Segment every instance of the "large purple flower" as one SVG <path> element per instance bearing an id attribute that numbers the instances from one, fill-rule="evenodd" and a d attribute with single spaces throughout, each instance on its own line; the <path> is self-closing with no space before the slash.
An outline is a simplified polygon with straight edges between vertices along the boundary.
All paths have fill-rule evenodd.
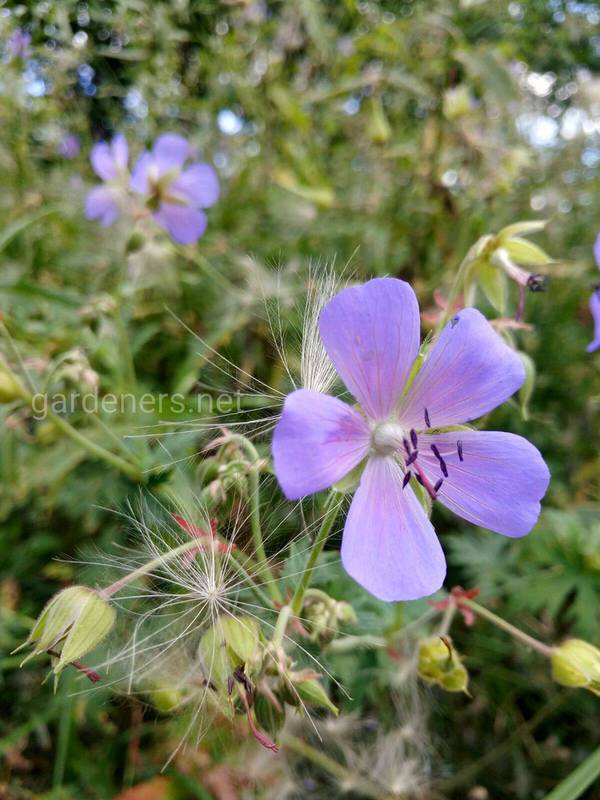
<path id="1" fill-rule="evenodd" d="M 586 350 L 591 353 L 600 348 L 600 286 L 597 286 L 594 291 L 590 299 L 589 306 L 594 322 L 594 338 L 587 346 Z M 598 234 L 594 247 L 594 254 L 597 266 L 600 270 L 600 234 Z"/>
<path id="2" fill-rule="evenodd" d="M 360 406 L 360 410 L 334 397 L 301 388 L 288 396 L 272 442 L 275 472 L 286 496 L 292 501 L 331 486 L 364 461 L 362 476 L 347 516 L 342 543 L 342 561 L 347 572 L 376 597 L 387 601 L 416 599 L 431 594 L 442 586 L 446 571 L 445 558 L 437 536 L 410 484 L 416 480 L 451 510 L 473 523 L 513 538 L 525 535 L 535 526 L 550 475 L 538 450 L 523 438 L 509 433 L 447 429 L 485 414 L 511 396 L 524 383 L 525 371 L 521 361 L 477 310 L 468 307 L 455 315 L 440 335 L 414 379 L 406 386 L 419 350 L 419 311 L 416 296 L 408 283 L 388 277 L 343 290 L 326 305 L 320 316 L 320 335 L 328 355 L 345 384 Z"/>
<path id="3" fill-rule="evenodd" d="M 196 242 L 203 234 L 207 225 L 207 218 L 203 210 L 214 205 L 219 195 L 219 182 L 214 169 L 206 163 L 194 163 L 184 168 L 184 164 L 191 154 L 190 144 L 182 137 L 175 134 L 164 134 L 158 137 L 151 151 L 145 151 L 139 158 L 133 170 L 130 186 L 133 190 L 145 196 L 154 218 L 178 243 L 186 245 Z"/>
<path id="4" fill-rule="evenodd" d="M 95 172 L 104 183 L 92 189 L 87 195 L 85 205 L 85 212 L 88 219 L 98 219 L 103 226 L 110 226 L 115 222 L 120 213 L 119 202 L 126 181 L 128 158 L 128 146 L 125 137 L 121 134 L 117 134 L 110 143 L 106 142 L 99 142 L 93 146 L 90 155 L 91 164 Z"/>

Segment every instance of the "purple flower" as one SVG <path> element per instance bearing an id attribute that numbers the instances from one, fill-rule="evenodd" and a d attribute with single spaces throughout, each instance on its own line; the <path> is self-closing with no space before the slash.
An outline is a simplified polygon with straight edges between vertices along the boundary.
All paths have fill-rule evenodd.
<path id="1" fill-rule="evenodd" d="M 145 196 L 148 207 L 152 210 L 154 219 L 180 244 L 192 244 L 202 236 L 207 226 L 207 218 L 202 209 L 210 207 L 217 201 L 219 194 L 218 178 L 213 168 L 206 163 L 194 163 L 184 168 L 184 164 L 191 155 L 190 144 L 182 137 L 175 134 L 164 134 L 158 137 L 151 151 L 145 151 L 139 158 L 133 170 L 130 185 L 133 190 Z"/>
<path id="2" fill-rule="evenodd" d="M 92 189 L 87 195 L 85 205 L 85 211 L 87 219 L 98 219 L 103 226 L 110 226 L 115 222 L 120 213 L 119 202 L 126 176 L 128 160 L 128 146 L 125 137 L 121 134 L 117 134 L 110 143 L 104 142 L 99 142 L 92 147 L 90 158 L 93 169 L 98 176 L 105 183 Z"/>
<path id="3" fill-rule="evenodd" d="M 346 386 L 360 405 L 360 410 L 332 396 L 302 389 L 288 395 L 272 441 L 275 472 L 287 498 L 293 500 L 332 486 L 365 460 L 364 468 L 346 520 L 341 553 L 345 570 L 376 597 L 387 601 L 416 599 L 431 594 L 442 585 L 446 571 L 444 554 L 434 530 L 412 488 L 415 480 L 448 508 L 474 524 L 511 537 L 524 536 L 535 526 L 550 474 L 538 450 L 522 437 L 502 432 L 447 429 L 481 416 L 509 398 L 525 381 L 524 365 L 479 312 L 471 307 L 457 313 L 443 331 L 414 378 L 406 388 L 419 347 L 419 310 L 416 295 L 406 282 L 388 277 L 343 290 L 326 305 L 320 316 L 320 333 L 324 348 Z"/>
<path id="4" fill-rule="evenodd" d="M 587 346 L 586 350 L 590 353 L 595 351 L 600 348 L 600 286 L 597 286 L 594 291 L 590 299 L 589 306 L 594 322 L 594 338 Z M 597 235 L 594 247 L 594 254 L 597 266 L 600 270 L 600 234 Z"/>
<path id="5" fill-rule="evenodd" d="M 25 32 L 20 28 L 16 28 L 9 37 L 7 41 L 8 48 L 13 58 L 28 58 L 31 54 L 31 47 L 30 47 L 32 39 L 31 34 Z"/>
<path id="6" fill-rule="evenodd" d="M 60 140 L 58 146 L 58 153 L 63 157 L 70 160 L 75 158 L 79 155 L 81 148 L 81 144 L 79 136 L 67 132 Z"/>

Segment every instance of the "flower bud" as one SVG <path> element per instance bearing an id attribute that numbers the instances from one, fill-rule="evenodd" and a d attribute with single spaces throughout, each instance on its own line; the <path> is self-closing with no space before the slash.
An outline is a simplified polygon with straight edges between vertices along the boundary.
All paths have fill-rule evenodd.
<path id="1" fill-rule="evenodd" d="M 21 647 L 32 644 L 34 648 L 31 654 L 25 658 L 24 663 L 34 656 L 50 651 L 57 654 L 53 672 L 58 676 L 68 663 L 79 659 L 101 642 L 113 627 L 116 617 L 115 609 L 95 590 L 81 586 L 71 586 L 59 592 L 48 602 L 35 623 L 26 642 Z"/>
<path id="2" fill-rule="evenodd" d="M 259 667 L 262 660 L 262 653 L 259 627 L 255 620 L 246 616 L 241 617 L 221 616 L 214 625 L 203 636 L 200 642 L 199 651 L 209 680 L 221 690 L 225 690 L 229 679 L 237 668 L 243 666 L 247 675 L 251 676 L 254 671 Z"/>
<path id="3" fill-rule="evenodd" d="M 338 708 L 331 700 L 320 682 L 315 678 L 311 678 L 294 684 L 294 688 L 301 701 L 317 707 L 325 708 L 337 716 L 339 712 Z"/>
<path id="4" fill-rule="evenodd" d="M 436 684 L 447 691 L 452 692 L 464 692 L 468 694 L 468 673 L 453 646 L 449 637 L 433 637 L 421 640 L 418 646 L 418 671 L 421 678 L 429 683 Z"/>
<path id="5" fill-rule="evenodd" d="M 600 650 L 584 640 L 574 639 L 569 639 L 562 644 L 553 648 L 551 656 L 552 672 L 553 679 L 558 683 L 565 686 L 577 688 L 585 688 L 597 695 L 600 696 Z"/>
<path id="6" fill-rule="evenodd" d="M 0 361 L 0 403 L 9 403 L 19 399 L 25 399 L 25 393 L 22 385 L 7 365 Z"/>

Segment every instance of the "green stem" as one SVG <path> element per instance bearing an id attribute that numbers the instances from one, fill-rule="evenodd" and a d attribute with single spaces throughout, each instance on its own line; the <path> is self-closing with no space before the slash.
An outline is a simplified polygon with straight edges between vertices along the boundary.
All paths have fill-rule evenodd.
<path id="1" fill-rule="evenodd" d="M 281 645 L 287 626 L 292 610 L 290 605 L 286 605 L 282 607 L 278 616 L 272 639 L 272 643 L 277 646 Z"/>
<path id="2" fill-rule="evenodd" d="M 335 492 L 331 492 L 326 503 L 324 516 L 319 530 L 315 539 L 300 581 L 295 592 L 291 604 L 292 612 L 296 617 L 300 614 L 305 594 L 313 575 L 318 558 L 323 550 L 325 544 L 338 512 L 341 502 L 337 498 Z"/>
<path id="3" fill-rule="evenodd" d="M 468 607 L 481 617 L 486 619 L 516 639 L 545 657 L 551 657 L 552 651 L 551 647 L 529 635 L 497 615 L 472 600 L 464 598 L 460 598 L 459 603 Z"/>
<path id="4" fill-rule="evenodd" d="M 144 472 L 140 467 L 124 459 L 92 441 L 76 429 L 63 418 L 49 409 L 46 410 L 47 417 L 53 421 L 65 434 L 80 445 L 89 453 L 93 456 L 111 465 L 126 475 L 135 482 L 144 483 Z"/>
<path id="5" fill-rule="evenodd" d="M 352 771 L 321 751 L 314 748 L 302 739 L 290 734 L 285 734 L 280 741 L 282 747 L 308 760 L 318 767 L 326 771 L 345 786 L 355 788 L 360 794 L 373 800 L 386 800 L 390 796 L 381 791 L 369 781 L 361 777 L 357 777 L 355 771 Z"/>
<path id="6" fill-rule="evenodd" d="M 63 784 L 71 734 L 73 710 L 73 696 L 69 694 L 68 689 L 70 682 L 63 685 L 63 696 L 58 724 L 58 730 L 52 784 L 54 789 L 60 788 Z"/>
<path id="7" fill-rule="evenodd" d="M 103 589 L 99 593 L 103 598 L 108 599 L 124 587 L 138 578 L 151 572 L 162 564 L 187 552 L 198 547 L 198 542 L 195 538 L 157 557 L 137 568 Z"/>
<path id="8" fill-rule="evenodd" d="M 123 360 L 125 368 L 125 378 L 129 387 L 135 391 L 137 387 L 137 380 L 134 361 L 126 326 L 123 316 L 121 307 L 119 307 L 115 313 L 114 318 Z"/>
<path id="9" fill-rule="evenodd" d="M 239 434 L 232 434 L 227 437 L 227 442 L 233 442 L 246 452 L 250 462 L 249 479 L 250 523 L 253 546 L 256 554 L 257 570 L 275 602 L 281 603 L 283 599 L 278 585 L 270 568 L 267 557 L 262 534 L 260 507 L 260 459 L 257 450 L 249 440 Z"/>
<path id="10" fill-rule="evenodd" d="M 456 273 L 449 293 L 446 299 L 446 307 L 441 314 L 435 329 L 435 335 L 439 334 L 446 324 L 450 316 L 453 312 L 453 307 L 460 290 L 466 272 L 473 260 L 473 251 L 474 245 L 469 250 L 460 264 Z"/>

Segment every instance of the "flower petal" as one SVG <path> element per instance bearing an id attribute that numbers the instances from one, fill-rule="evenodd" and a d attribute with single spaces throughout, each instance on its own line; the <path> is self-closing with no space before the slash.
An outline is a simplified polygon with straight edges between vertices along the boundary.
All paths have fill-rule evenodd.
<path id="1" fill-rule="evenodd" d="M 327 353 L 347 387 L 371 419 L 382 419 L 389 415 L 400 396 L 419 348 L 419 313 L 417 299 L 412 289 L 406 282 L 392 278 L 372 279 L 360 286 L 344 289 L 325 306 L 320 316 L 320 334 Z"/>
<path id="2" fill-rule="evenodd" d="M 207 208 L 215 204 L 219 196 L 219 182 L 215 171 L 209 164 L 192 164 L 173 180 L 169 187 L 169 194 L 181 197 L 191 205 L 201 208 Z"/>
<path id="3" fill-rule="evenodd" d="M 388 601 L 411 600 L 427 596 L 438 590 L 443 583 L 446 572 L 446 563 L 442 548 L 431 524 L 410 486 L 402 489 L 403 475 L 399 466 L 392 458 L 375 456 L 368 461 L 350 508 L 344 530 L 341 553 L 342 562 L 347 572 L 360 584 L 379 599 Z"/>
<path id="4" fill-rule="evenodd" d="M 142 194 L 148 194 L 150 190 L 149 176 L 154 162 L 151 152 L 145 151 L 138 158 L 133 168 L 130 180 L 130 186 L 133 191 Z"/>
<path id="5" fill-rule="evenodd" d="M 119 215 L 120 211 L 116 196 L 114 191 L 111 187 L 100 185 L 89 191 L 86 197 L 85 204 L 85 212 L 87 219 L 100 221 L 101 225 L 106 226 L 110 226 L 115 222 Z"/>
<path id="6" fill-rule="evenodd" d="M 398 417 L 406 428 L 423 429 L 426 409 L 431 426 L 437 428 L 474 419 L 486 413 L 502 403 L 521 387 L 525 379 L 525 369 L 520 358 L 500 337 L 481 313 L 474 308 L 466 308 L 456 314 L 441 333 L 411 385 L 398 410 Z"/>
<path id="7" fill-rule="evenodd" d="M 524 438 L 510 433 L 482 431 L 457 431 L 437 435 L 421 434 L 418 441 L 419 455 L 418 462 L 425 470 L 427 476 L 433 484 L 442 476 L 438 460 L 430 449 L 432 444 L 436 445 L 449 473 L 438 492 L 438 499 L 453 512 L 474 524 L 511 537 L 525 536 L 535 526 L 540 512 L 540 503 L 549 484 L 550 473 L 539 451 Z M 459 440 L 463 460 L 460 461 L 457 444 Z"/>
<path id="8" fill-rule="evenodd" d="M 154 219 L 167 230 L 174 240 L 181 244 L 186 245 L 194 243 L 203 235 L 207 225 L 207 218 L 203 211 L 186 206 L 173 204 L 162 203 L 158 211 L 154 215 Z"/>
<path id="9" fill-rule="evenodd" d="M 600 348 L 600 290 L 595 290 L 590 299 L 589 304 L 590 311 L 592 315 L 594 323 L 594 339 L 587 345 L 586 352 L 593 352 Z"/>
<path id="10" fill-rule="evenodd" d="M 114 180 L 117 176 L 117 170 L 111 147 L 107 142 L 100 142 L 93 145 L 90 154 L 90 160 L 93 168 L 98 177 L 105 181 Z"/>
<path id="11" fill-rule="evenodd" d="M 594 254 L 596 263 L 599 269 L 600 269 L 600 234 L 599 232 L 595 241 L 594 248 Z"/>
<path id="12" fill-rule="evenodd" d="M 190 147 L 186 139 L 179 135 L 168 133 L 159 136 L 155 142 L 152 151 L 159 175 L 162 175 L 167 172 L 181 169 L 190 152 Z"/>
<path id="13" fill-rule="evenodd" d="M 123 171 L 127 169 L 128 161 L 128 146 L 127 141 L 124 135 L 118 132 L 114 137 L 111 143 L 111 151 L 114 163 L 118 170 L 122 170 Z"/>
<path id="14" fill-rule="evenodd" d="M 314 391 L 301 389 L 291 393 L 286 399 L 280 419 L 275 429 L 272 446 L 275 473 L 286 497 L 292 501 L 329 487 L 349 473 L 366 455 L 369 449 L 370 437 L 368 426 L 363 417 L 349 405 L 336 398 Z"/>

